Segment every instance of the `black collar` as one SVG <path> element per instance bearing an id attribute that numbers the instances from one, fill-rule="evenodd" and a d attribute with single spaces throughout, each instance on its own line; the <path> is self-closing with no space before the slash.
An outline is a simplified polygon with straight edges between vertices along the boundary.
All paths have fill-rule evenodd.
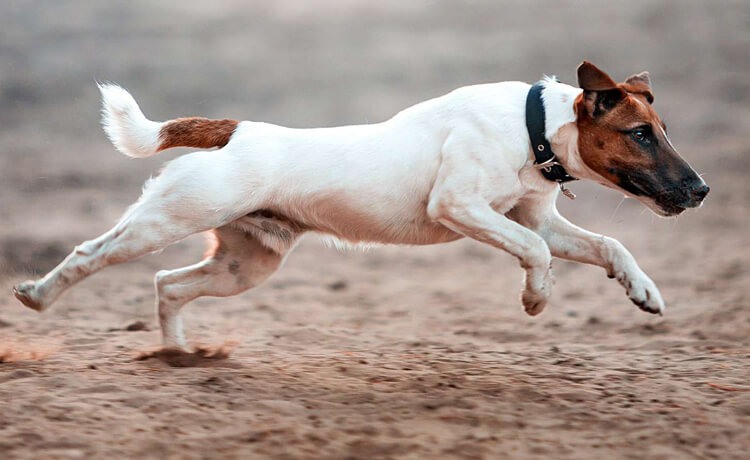
<path id="1" fill-rule="evenodd" d="M 535 156 L 535 165 L 546 179 L 559 183 L 564 193 L 567 191 L 562 185 L 563 183 L 577 179 L 569 175 L 562 165 L 558 161 L 545 135 L 545 111 L 543 102 L 541 97 L 545 82 L 541 81 L 532 85 L 526 100 L 526 124 L 530 139 L 532 150 Z"/>

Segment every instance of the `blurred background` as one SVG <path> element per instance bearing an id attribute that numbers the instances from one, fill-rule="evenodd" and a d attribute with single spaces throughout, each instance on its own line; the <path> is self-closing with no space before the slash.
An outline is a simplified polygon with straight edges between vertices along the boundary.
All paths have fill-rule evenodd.
<path id="1" fill-rule="evenodd" d="M 66 373 L 66 357 L 78 362 L 107 362 L 112 353 L 158 342 L 153 316 L 152 275 L 158 270 L 197 262 L 205 247 L 201 236 L 192 237 L 160 254 L 103 272 L 61 298 L 54 310 L 40 317 L 17 304 L 9 293 L 12 283 L 47 272 L 77 244 L 106 231 L 139 195 L 141 184 L 180 149 L 136 162 L 117 153 L 100 130 L 97 81 L 114 81 L 130 90 L 149 119 L 162 120 L 192 115 L 271 122 L 292 127 L 316 127 L 379 122 L 410 105 L 466 85 L 507 80 L 536 81 L 546 74 L 575 85 L 575 66 L 587 58 L 619 81 L 644 70 L 650 71 L 657 110 L 668 125 L 672 142 L 712 188 L 704 207 L 675 219 L 657 219 L 638 203 L 594 184 L 573 183 L 576 201 L 559 198 L 559 209 L 575 223 L 622 240 L 660 287 L 670 314 L 661 322 L 634 309 L 616 282 L 609 282 L 600 269 L 555 261 L 557 284 L 548 311 L 536 320 L 524 316 L 518 302 L 522 274 L 514 259 L 470 240 L 437 247 L 390 247 L 367 252 L 336 252 L 308 236 L 271 282 L 236 299 L 202 299 L 186 309 L 187 334 L 209 340 L 221 333 L 242 337 L 238 354 L 269 353 L 291 366 L 307 353 L 346 349 L 407 353 L 417 347 L 468 352 L 499 350 L 545 354 L 549 347 L 583 347 L 606 363 L 626 359 L 615 350 L 632 350 L 632 366 L 639 367 L 641 351 L 679 348 L 686 353 L 707 352 L 707 345 L 747 347 L 750 330 L 747 229 L 750 225 L 750 2 L 674 0 L 582 1 L 317 0 L 233 1 L 5 1 L 0 4 L 0 290 L 0 335 L 55 336 L 62 340 L 57 372 Z M 747 381 L 747 357 L 744 361 L 719 362 L 729 382 Z M 705 367 L 662 375 L 687 391 Z M 106 330 L 140 318 L 152 329 L 121 337 Z M 592 447 L 596 437 L 583 431 L 565 441 L 576 448 Z M 725 426 L 711 436 L 737 446 L 739 432 Z M 744 412 L 724 412 L 716 405 L 717 424 L 739 422 Z M 534 452 L 523 432 L 514 432 L 523 452 Z M 501 413 L 500 402 L 479 401 L 479 406 Z M 431 441 L 439 453 L 452 436 Z M 543 409 L 564 418 L 571 408 Z M 690 445 L 710 452 L 708 439 Z M 530 405 L 523 410 L 542 418 L 539 407 Z M 680 442 L 666 438 L 667 453 Z M 637 434 L 624 434 L 625 443 L 638 440 Z M 692 427 L 689 413 L 679 422 Z M 352 412 L 366 410 L 355 400 Z M 88 345 L 75 344 L 85 334 Z M 375 455 L 366 449 L 351 454 Z M 133 366 L 125 360 L 111 366 Z M 658 420 L 677 425 L 665 415 Z M 644 435 L 657 442 L 657 432 Z M 331 392 L 347 391 L 333 384 Z"/>

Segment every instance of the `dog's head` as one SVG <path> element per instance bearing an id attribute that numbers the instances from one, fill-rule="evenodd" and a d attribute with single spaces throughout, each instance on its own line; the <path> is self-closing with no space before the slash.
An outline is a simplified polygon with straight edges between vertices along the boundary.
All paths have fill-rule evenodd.
<path id="1" fill-rule="evenodd" d="M 623 83 L 617 84 L 604 72 L 585 60 L 577 69 L 579 86 L 584 90 L 575 102 L 578 133 L 578 149 L 582 162 L 598 176 L 600 182 L 639 200 L 655 213 L 662 216 L 675 216 L 686 209 L 699 206 L 709 191 L 708 186 L 677 152 L 667 136 L 666 127 L 652 107 L 653 97 L 647 72 L 631 76 Z"/>

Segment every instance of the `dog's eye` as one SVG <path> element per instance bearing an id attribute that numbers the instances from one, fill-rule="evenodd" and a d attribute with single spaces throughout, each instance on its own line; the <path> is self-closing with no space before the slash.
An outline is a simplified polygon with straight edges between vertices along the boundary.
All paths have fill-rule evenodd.
<path id="1" fill-rule="evenodd" d="M 635 128 L 631 133 L 634 139 L 638 142 L 644 144 L 650 143 L 650 131 L 645 128 Z"/>

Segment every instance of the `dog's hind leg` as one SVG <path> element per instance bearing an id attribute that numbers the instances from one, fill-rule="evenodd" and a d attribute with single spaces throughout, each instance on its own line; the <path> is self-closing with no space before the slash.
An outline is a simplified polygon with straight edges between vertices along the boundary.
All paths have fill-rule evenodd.
<path id="1" fill-rule="evenodd" d="M 225 192 L 214 194 L 203 185 L 215 183 L 221 171 L 206 165 L 199 155 L 207 152 L 197 152 L 172 162 L 159 177 L 149 184 L 140 200 L 128 210 L 116 226 L 99 237 L 81 244 L 56 267 L 40 280 L 24 282 L 14 288 L 14 294 L 25 305 L 38 311 L 44 311 L 65 290 L 104 267 L 128 261 L 161 249 L 192 234 L 221 226 L 235 218 L 232 212 L 244 205 L 232 202 L 233 195 Z M 218 156 L 220 152 L 210 152 L 211 155 Z M 183 161 L 194 155 L 193 161 Z"/>
<path id="2" fill-rule="evenodd" d="M 201 296 L 225 297 L 238 294 L 260 284 L 274 273 L 283 261 L 285 254 L 274 251 L 261 244 L 259 240 L 250 233 L 227 226 L 213 230 L 216 242 L 202 262 L 179 269 L 158 272 L 155 277 L 156 302 L 164 347 L 185 348 L 185 342 L 179 311 L 185 304 Z"/>
<path id="3" fill-rule="evenodd" d="M 107 266 L 128 261 L 161 249 L 174 242 L 202 229 L 188 222 L 177 222 L 160 213 L 149 213 L 124 219 L 115 227 L 97 238 L 80 244 L 56 267 L 41 279 L 36 281 L 27 281 L 14 287 L 14 294 L 23 304 L 37 311 L 44 311 L 66 290 L 87 277 Z"/>

